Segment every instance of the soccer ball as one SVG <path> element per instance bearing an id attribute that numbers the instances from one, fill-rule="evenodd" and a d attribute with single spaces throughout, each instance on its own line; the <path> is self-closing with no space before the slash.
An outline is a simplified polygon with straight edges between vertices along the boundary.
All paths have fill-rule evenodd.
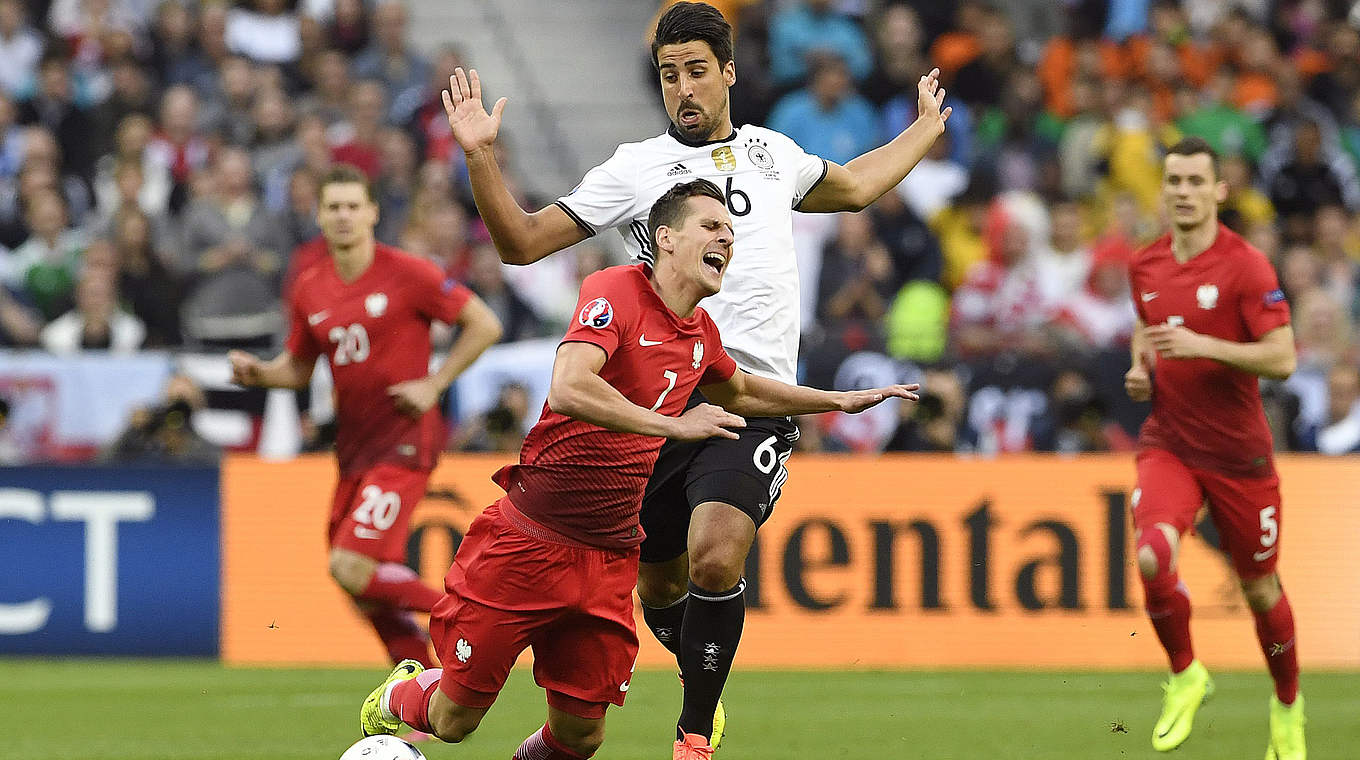
<path id="1" fill-rule="evenodd" d="M 377 735 L 364 738 L 353 745 L 343 753 L 339 760 L 425 760 L 425 756 L 415 747 L 405 741 L 389 735 Z"/>

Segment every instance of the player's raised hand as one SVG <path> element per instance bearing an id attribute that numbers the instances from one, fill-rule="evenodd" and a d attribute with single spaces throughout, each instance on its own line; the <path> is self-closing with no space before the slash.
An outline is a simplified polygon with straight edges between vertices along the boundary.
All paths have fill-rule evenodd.
<path id="1" fill-rule="evenodd" d="M 260 374 L 262 363 L 259 358 L 251 354 L 237 350 L 232 350 L 227 353 L 231 369 L 231 383 L 243 386 L 258 386 L 263 382 Z"/>
<path id="2" fill-rule="evenodd" d="M 940 86 L 939 77 L 941 71 L 937 68 L 933 68 L 927 75 L 923 75 L 918 82 L 918 118 L 936 118 L 942 126 L 952 113 L 952 107 L 945 107 L 944 102 L 946 90 Z"/>
<path id="3" fill-rule="evenodd" d="M 442 91 L 442 100 L 453 136 L 466 153 L 490 146 L 494 143 L 501 121 L 507 99 L 503 97 L 496 102 L 490 114 L 484 109 L 480 79 L 476 71 L 472 69 L 465 73 L 463 68 L 458 67 L 449 81 L 449 88 Z"/>
<path id="4" fill-rule="evenodd" d="M 387 392 L 399 412 L 409 416 L 418 418 L 434 406 L 438 399 L 440 390 L 431 378 L 427 377 L 398 383 L 387 388 Z"/>
<path id="5" fill-rule="evenodd" d="M 1145 350 L 1142 354 L 1142 361 L 1132 366 L 1125 376 L 1125 390 L 1130 399 L 1136 402 L 1145 402 L 1150 400 L 1152 395 L 1151 368 L 1155 366 L 1156 358 L 1155 352 Z"/>
<path id="6" fill-rule="evenodd" d="M 674 440 L 693 441 L 716 437 L 738 440 L 739 436 L 733 429 L 745 428 L 746 422 L 742 417 L 730 413 L 720 407 L 705 403 L 691 408 L 675 420 L 675 428 L 668 437 Z"/>
<path id="7" fill-rule="evenodd" d="M 920 399 L 916 391 L 920 388 L 919 384 L 900 384 L 880 388 L 842 392 L 839 397 L 840 410 L 847 413 L 854 414 L 864 411 L 875 406 L 889 398 L 899 398 L 911 401 L 916 401 Z"/>

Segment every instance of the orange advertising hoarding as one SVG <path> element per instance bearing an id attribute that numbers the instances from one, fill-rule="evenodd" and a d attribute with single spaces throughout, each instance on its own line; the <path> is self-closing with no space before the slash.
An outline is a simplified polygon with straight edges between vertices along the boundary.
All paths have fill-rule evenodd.
<path id="1" fill-rule="evenodd" d="M 945 666 L 1162 667 L 1165 661 L 1142 611 L 1126 506 L 1134 475 L 1131 456 L 1009 457 L 991 460 L 922 456 L 862 458 L 794 456 L 784 493 L 748 564 L 748 614 L 738 667 L 912 667 Z M 332 459 L 315 456 L 278 464 L 234 456 L 223 467 L 223 659 L 232 663 L 380 663 L 385 658 L 374 637 L 326 575 L 324 526 L 335 475 Z M 1280 569 L 1296 615 L 1301 658 L 1305 667 L 1360 667 L 1360 606 L 1354 589 L 1360 562 L 1360 460 L 1286 456 L 1280 460 L 1284 502 Z M 417 509 L 412 559 L 424 578 L 438 586 L 467 522 L 502 492 L 488 479 L 503 457 L 447 456 L 431 480 L 430 495 Z M 1250 619 L 1226 562 L 1198 538 L 1188 538 L 1180 567 L 1195 602 L 1192 626 L 1200 654 L 1210 666 L 1257 666 L 1261 660 Z M 644 631 L 640 666 L 674 663 Z"/>

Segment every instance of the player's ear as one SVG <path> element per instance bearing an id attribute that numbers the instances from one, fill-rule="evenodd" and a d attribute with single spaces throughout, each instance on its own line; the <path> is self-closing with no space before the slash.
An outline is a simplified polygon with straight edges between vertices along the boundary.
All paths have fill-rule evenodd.
<path id="1" fill-rule="evenodd" d="M 1218 179 L 1215 184 L 1215 199 L 1218 204 L 1222 204 L 1225 203 L 1228 197 L 1229 191 L 1227 183 L 1222 179 Z"/>
<path id="2" fill-rule="evenodd" d="M 723 74 L 726 85 L 730 87 L 734 85 L 736 81 L 735 62 L 733 61 L 729 61 L 723 65 Z"/>
<path id="3" fill-rule="evenodd" d="M 658 253 L 662 250 L 669 252 L 674 249 L 674 245 L 671 228 L 666 225 L 660 225 L 657 229 L 655 237 L 655 243 Z"/>

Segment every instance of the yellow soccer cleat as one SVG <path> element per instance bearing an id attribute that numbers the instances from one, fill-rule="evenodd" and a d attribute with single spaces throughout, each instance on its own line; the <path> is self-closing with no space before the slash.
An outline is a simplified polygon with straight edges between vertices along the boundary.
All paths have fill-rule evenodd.
<path id="1" fill-rule="evenodd" d="M 389 687 L 398 682 L 413 679 L 423 671 L 424 667 L 415 660 L 407 659 L 399 662 L 386 679 L 366 697 L 361 708 L 360 715 L 361 730 L 364 736 L 384 734 L 393 735 L 401 728 L 403 722 L 383 709 L 381 703 Z"/>
<path id="2" fill-rule="evenodd" d="M 725 709 L 722 701 L 719 699 L 714 713 L 710 743 L 711 747 L 715 750 L 719 748 L 724 734 L 726 720 Z"/>
<path id="3" fill-rule="evenodd" d="M 1304 700 L 1302 694 L 1298 694 L 1293 704 L 1288 706 L 1281 703 L 1276 696 L 1271 695 L 1269 708 L 1270 742 L 1265 756 L 1266 760 L 1306 760 Z"/>
<path id="4" fill-rule="evenodd" d="M 1182 744 L 1190 735 L 1195 715 L 1201 705 L 1211 697 L 1214 691 L 1213 682 L 1203 664 L 1197 658 L 1184 671 L 1172 675 L 1163 685 L 1164 694 L 1162 712 L 1154 727 L 1152 742 L 1154 749 L 1161 752 L 1173 750 Z"/>

